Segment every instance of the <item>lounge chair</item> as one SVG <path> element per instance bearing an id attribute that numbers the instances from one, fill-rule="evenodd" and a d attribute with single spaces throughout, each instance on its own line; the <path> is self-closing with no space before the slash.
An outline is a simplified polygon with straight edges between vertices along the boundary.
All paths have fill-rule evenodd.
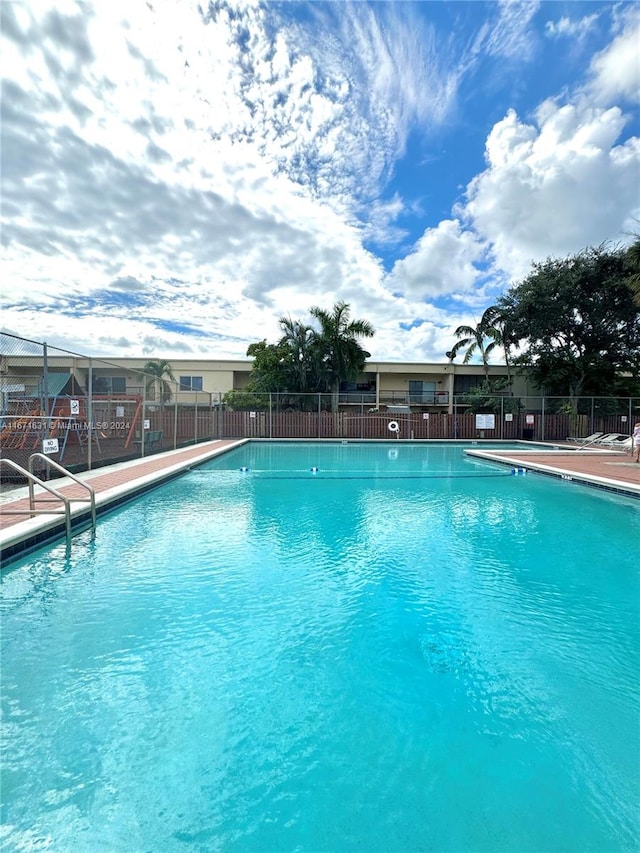
<path id="1" fill-rule="evenodd" d="M 605 434 L 600 431 L 583 438 L 577 437 L 567 437 L 565 441 L 578 444 L 585 444 L 593 442 Z"/>
<path id="2" fill-rule="evenodd" d="M 606 437 L 605 440 L 599 440 L 596 442 L 596 446 L 603 446 L 612 449 L 632 450 L 633 446 L 633 441 L 632 437 L 622 434 L 612 434 L 612 436 Z"/>
<path id="3" fill-rule="evenodd" d="M 609 442 L 619 437 L 625 438 L 627 436 L 622 436 L 618 433 L 609 433 L 601 435 L 599 438 L 594 439 L 586 444 L 582 445 L 583 447 L 592 446 L 600 446 Z"/>

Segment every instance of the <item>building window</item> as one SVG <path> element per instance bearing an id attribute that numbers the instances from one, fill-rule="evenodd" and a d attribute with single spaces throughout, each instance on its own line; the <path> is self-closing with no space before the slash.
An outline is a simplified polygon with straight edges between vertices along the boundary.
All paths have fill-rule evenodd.
<path id="1" fill-rule="evenodd" d="M 475 375 L 456 375 L 454 378 L 454 395 L 461 395 L 482 384 L 484 377 Z"/>
<path id="2" fill-rule="evenodd" d="M 126 394 L 126 378 L 117 376 L 109 376 L 105 377 L 94 377 L 93 384 L 93 393 L 100 394 Z"/>
<path id="3" fill-rule="evenodd" d="M 434 402 L 436 387 L 436 383 L 431 381 L 413 380 L 409 380 L 409 404 L 433 404 Z"/>
<path id="4" fill-rule="evenodd" d="M 184 391 L 203 391 L 203 380 L 202 376 L 179 376 L 179 390 Z"/>

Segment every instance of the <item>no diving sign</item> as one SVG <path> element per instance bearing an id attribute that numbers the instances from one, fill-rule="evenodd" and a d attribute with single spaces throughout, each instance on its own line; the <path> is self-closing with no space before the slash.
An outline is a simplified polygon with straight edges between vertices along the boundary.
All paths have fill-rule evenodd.
<path id="1" fill-rule="evenodd" d="M 49 439 L 44 439 L 42 442 L 42 452 L 45 454 L 54 454 L 59 452 L 59 444 L 57 438 L 51 438 Z"/>

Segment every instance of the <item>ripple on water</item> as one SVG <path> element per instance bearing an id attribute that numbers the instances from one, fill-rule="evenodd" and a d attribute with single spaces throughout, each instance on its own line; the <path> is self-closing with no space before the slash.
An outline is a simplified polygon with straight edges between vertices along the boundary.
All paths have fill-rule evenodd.
<path id="1" fill-rule="evenodd" d="M 602 512 L 606 535 L 581 527 L 582 540 L 564 541 L 582 518 L 574 490 L 542 512 L 544 485 L 531 478 L 376 482 L 363 479 L 340 482 L 253 478 L 229 470 L 220 476 L 192 476 L 103 519 L 96 543 L 81 543 L 70 558 L 56 548 L 3 577 L 3 724 L 5 728 L 5 842 L 15 849 L 132 850 L 331 849 L 436 850 L 630 849 L 637 835 L 638 665 L 636 563 L 620 530 L 637 530 L 625 513 Z M 401 453 L 380 465 L 405 464 Z"/>

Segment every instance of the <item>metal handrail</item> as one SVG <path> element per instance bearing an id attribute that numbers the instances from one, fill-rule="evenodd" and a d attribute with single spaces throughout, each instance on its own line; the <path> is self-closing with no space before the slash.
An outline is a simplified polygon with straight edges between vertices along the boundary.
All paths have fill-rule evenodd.
<path id="1" fill-rule="evenodd" d="M 87 490 L 89 494 L 89 498 L 70 498 L 69 501 L 85 501 L 90 503 L 92 526 L 92 532 L 95 533 L 96 523 L 95 490 L 87 483 L 81 480 L 57 462 L 41 452 L 36 452 L 31 454 L 28 460 L 28 467 L 29 471 L 33 476 L 33 461 L 36 459 L 41 459 L 48 465 L 61 473 L 79 485 Z"/>
<path id="2" fill-rule="evenodd" d="M 41 480 L 31 472 L 11 460 L 4 458 L 0 458 L 0 466 L 4 464 L 8 466 L 22 475 L 28 480 L 29 490 L 29 510 L 9 510 L 0 508 L 0 514 L 9 515 L 29 515 L 31 518 L 38 514 L 65 514 L 65 521 L 67 545 L 69 546 L 71 542 L 71 528 L 70 499 L 46 483 Z M 57 500 L 63 503 L 64 509 L 52 510 L 54 509 L 35 509 L 35 501 L 34 484 L 39 486 L 50 494 L 54 495 Z M 49 499 L 44 499 L 44 502 L 54 502 Z"/>

